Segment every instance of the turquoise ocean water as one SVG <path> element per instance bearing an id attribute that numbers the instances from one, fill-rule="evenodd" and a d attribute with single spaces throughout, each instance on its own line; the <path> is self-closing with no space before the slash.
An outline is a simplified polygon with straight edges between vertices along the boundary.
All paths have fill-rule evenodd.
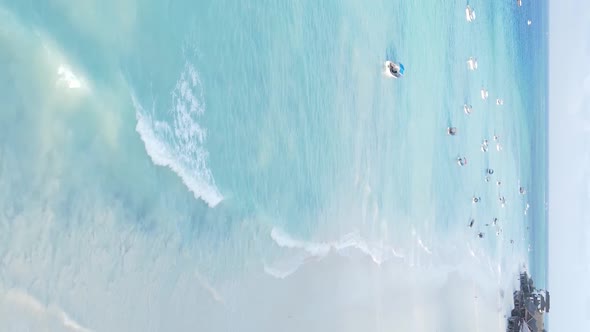
<path id="1" fill-rule="evenodd" d="M 524 1 L 521 8 L 513 1 L 278 1 L 54 0 L 0 1 L 0 331 L 503 331 L 519 269 L 529 269 L 538 285 L 546 285 L 547 103 L 547 8 L 545 2 Z M 383 75 L 384 60 L 401 60 L 407 70 L 403 80 L 391 80 Z M 464 13 L 468 4 L 475 9 L 476 19 L 468 23 Z M 478 70 L 468 71 L 467 58 L 477 57 Z M 456 137 L 445 134 L 448 126 L 458 127 Z M 474 106 L 471 116 L 462 111 L 465 103 Z M 487 101 L 479 97 L 482 87 L 490 91 Z M 483 139 L 490 141 L 487 153 L 480 150 Z M 459 155 L 469 161 L 463 168 L 457 165 Z M 495 172 L 485 181 L 487 168 Z"/>

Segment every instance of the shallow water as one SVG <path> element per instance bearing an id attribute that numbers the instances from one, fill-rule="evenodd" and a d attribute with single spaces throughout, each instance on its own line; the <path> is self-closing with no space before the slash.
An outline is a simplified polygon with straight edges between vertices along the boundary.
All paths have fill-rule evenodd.
<path id="1" fill-rule="evenodd" d="M 182 331 L 346 331 L 502 329 L 517 272 L 523 265 L 532 271 L 538 285 L 545 284 L 546 254 L 545 199 L 546 185 L 546 76 L 538 68 L 546 68 L 546 8 L 528 4 L 469 2 L 476 12 L 476 21 L 466 22 L 464 1 L 384 2 L 324 1 L 239 3 L 224 1 L 78 1 L 0 2 L 1 87 L 0 139 L 0 330 Z M 383 63 L 387 58 L 403 62 L 407 72 L 402 80 L 390 80 L 383 75 Z M 469 71 L 466 60 L 477 56 L 478 70 Z M 458 127 L 456 137 L 445 134 L 448 126 Z M 473 114 L 464 114 L 463 104 L 473 104 Z M 469 164 L 460 168 L 455 160 L 465 156 Z M 484 181 L 486 168 L 495 169 L 488 182 Z M 483 139 L 490 141 L 487 153 L 480 150 Z M 480 98 L 482 87 L 490 91 L 487 101 Z M 526 196 L 519 193 L 520 184 L 528 190 Z"/>

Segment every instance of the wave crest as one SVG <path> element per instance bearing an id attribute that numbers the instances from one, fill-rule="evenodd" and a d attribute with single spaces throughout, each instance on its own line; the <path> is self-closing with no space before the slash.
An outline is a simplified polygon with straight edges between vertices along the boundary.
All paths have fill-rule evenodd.
<path id="1" fill-rule="evenodd" d="M 18 310 L 25 311 L 33 316 L 29 317 L 43 321 L 47 319 L 53 320 L 66 330 L 76 332 L 92 332 L 92 330 L 83 326 L 72 318 L 71 316 L 58 306 L 52 304 L 48 305 L 43 304 L 40 300 L 34 297 L 27 292 L 15 289 L 9 289 L 5 291 L 0 288 L 0 308 L 3 301 L 13 310 Z M 12 319 L 18 320 L 18 317 L 12 317 Z"/>
<path id="2" fill-rule="evenodd" d="M 393 247 L 378 243 L 371 243 L 362 238 L 357 232 L 349 233 L 345 235 L 337 241 L 323 242 L 318 243 L 294 239 L 292 236 L 277 228 L 273 228 L 270 235 L 277 246 L 284 248 L 301 250 L 303 254 L 300 253 L 281 263 L 276 263 L 271 266 L 265 266 L 265 272 L 270 275 L 277 278 L 283 279 L 295 272 L 300 266 L 311 259 L 320 260 L 332 253 L 344 256 L 351 255 L 351 249 L 370 257 L 374 264 L 379 265 L 393 258 L 403 259 L 405 256 L 394 249 Z"/>
<path id="3" fill-rule="evenodd" d="M 216 186 L 213 176 L 207 165 L 209 153 L 204 147 L 207 131 L 198 124 L 197 119 L 204 114 L 205 108 L 201 82 L 194 66 L 187 62 L 172 93 L 172 105 L 168 113 L 172 116 L 171 120 L 158 120 L 153 112 L 146 111 L 136 97 L 132 94 L 132 99 L 136 112 L 137 125 L 136 129 L 144 143 L 146 151 L 156 165 L 168 167 L 176 173 L 196 198 L 205 201 L 210 207 L 214 207 L 224 199 Z"/>

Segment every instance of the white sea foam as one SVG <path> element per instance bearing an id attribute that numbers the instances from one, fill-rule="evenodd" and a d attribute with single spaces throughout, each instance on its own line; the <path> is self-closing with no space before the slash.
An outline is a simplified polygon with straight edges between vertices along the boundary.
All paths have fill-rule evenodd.
<path id="1" fill-rule="evenodd" d="M 75 320 L 61 308 L 55 305 L 46 305 L 36 298 L 24 291 L 13 289 L 9 289 L 5 291 L 0 291 L 0 302 L 4 301 L 12 307 L 16 309 L 17 306 L 20 310 L 26 310 L 39 318 L 49 318 L 54 320 L 69 331 L 84 332 L 91 332 L 92 330 L 83 326 Z"/>
<path id="2" fill-rule="evenodd" d="M 218 290 L 213 287 L 199 271 L 195 270 L 195 277 L 201 286 L 212 296 L 214 300 L 222 304 L 226 304 L 224 299 L 221 295 Z"/>
<path id="3" fill-rule="evenodd" d="M 156 165 L 168 167 L 175 172 L 194 195 L 204 201 L 211 207 L 215 207 L 223 198 L 216 185 L 212 174 L 207 165 L 208 153 L 203 145 L 206 138 L 206 130 L 199 125 L 196 119 L 204 113 L 205 107 L 201 101 L 203 100 L 201 84 L 196 70 L 192 64 L 187 63 L 172 93 L 172 106 L 168 113 L 172 115 L 172 120 L 157 120 L 155 114 L 146 111 L 136 97 L 132 95 L 133 104 L 136 110 L 137 125 L 136 130 L 140 135 L 148 154 Z"/>
<path id="4" fill-rule="evenodd" d="M 275 278 L 280 279 L 284 279 L 297 271 L 302 265 L 311 260 L 319 260 L 320 258 L 316 257 L 312 257 L 307 255 L 301 254 L 297 254 L 286 258 L 284 258 L 279 261 L 264 265 L 264 272 L 269 275 Z"/>
<path id="5" fill-rule="evenodd" d="M 274 267 L 266 266 L 265 264 L 264 269 L 265 273 L 266 273 L 271 276 L 278 279 L 284 279 L 295 272 L 299 267 L 301 265 L 296 265 L 291 267 L 286 270 L 282 270 L 278 268 Z"/>
<path id="6" fill-rule="evenodd" d="M 379 265 L 393 258 L 403 259 L 405 256 L 397 251 L 392 247 L 387 245 L 381 244 L 370 243 L 364 239 L 358 234 L 353 232 L 345 235 L 336 241 L 322 242 L 311 242 L 294 239 L 292 236 L 277 228 L 273 228 L 271 232 L 271 237 L 278 246 L 283 248 L 301 250 L 306 254 L 302 256 L 297 256 L 293 259 L 289 259 L 287 263 L 283 262 L 280 267 L 276 264 L 265 266 L 265 272 L 272 276 L 283 279 L 293 273 L 309 259 L 319 260 L 324 258 L 329 254 L 335 254 L 343 256 L 349 255 L 351 249 L 369 257 L 374 264 Z"/>
<path id="7" fill-rule="evenodd" d="M 78 89 L 82 87 L 82 84 L 80 80 L 72 71 L 67 65 L 62 64 L 58 68 L 57 72 L 58 76 L 57 84 L 61 84 L 65 86 L 70 89 Z"/>
<path id="8" fill-rule="evenodd" d="M 426 253 L 428 253 L 430 256 L 432 253 L 432 251 L 426 246 L 424 244 L 420 238 L 419 237 L 417 241 L 419 245 Z"/>
<path id="9" fill-rule="evenodd" d="M 317 243 L 302 241 L 294 239 L 287 233 L 277 228 L 273 228 L 271 232 L 271 237 L 275 242 L 275 243 L 281 247 L 292 249 L 300 249 L 305 251 L 311 255 L 311 256 L 322 257 L 328 254 L 332 248 L 332 245 L 329 243 Z"/>
<path id="10" fill-rule="evenodd" d="M 281 281 L 264 284 L 271 289 L 266 293 L 279 298 L 289 298 L 289 314 L 301 306 L 307 304 L 305 315 L 314 315 L 316 308 L 333 307 L 339 309 L 328 312 L 323 315 L 347 313 L 345 319 L 355 316 L 351 321 L 362 319 L 366 316 L 360 314 L 364 309 L 373 320 L 376 315 L 382 323 L 392 314 L 380 314 L 381 310 L 392 311 L 397 316 L 389 322 L 389 326 L 399 326 L 402 330 L 431 331 L 446 324 L 454 326 L 451 330 L 469 330 L 484 324 L 484 330 L 502 329 L 505 319 L 501 316 L 511 309 L 511 297 L 502 297 L 504 293 L 509 294 L 513 288 L 511 284 L 514 274 L 504 270 L 513 265 L 511 260 L 506 261 L 506 266 L 500 261 L 488 256 L 478 240 L 471 244 L 467 240 L 467 248 L 460 245 L 452 249 L 448 245 L 429 249 L 434 254 L 426 261 L 414 256 L 402 262 L 392 261 L 378 265 L 367 259 L 343 260 L 335 256 L 341 256 L 338 247 L 352 248 L 352 242 L 358 240 L 356 247 L 378 248 L 391 257 L 386 245 L 374 245 L 369 241 L 347 235 L 335 241 L 314 242 L 298 239 L 279 229 L 274 229 L 271 235 L 278 247 L 295 251 L 277 264 L 266 265 L 263 272 Z M 415 256 L 427 250 L 420 247 L 420 243 L 426 247 L 426 239 L 421 238 L 419 230 L 413 230 L 414 236 L 404 243 L 413 248 Z M 441 305 L 453 306 L 452 312 L 468 312 L 471 318 L 477 314 L 477 320 L 467 320 L 459 314 L 451 318 L 446 315 L 439 315 Z M 417 326 L 411 315 L 417 311 L 432 313 L 429 326 Z M 326 257 L 308 258 L 309 264 L 300 257 L 310 257 L 309 253 L 323 254 L 327 251 Z M 309 302 L 310 282 L 319 286 L 313 287 L 314 301 Z M 408 299 L 428 299 L 424 302 L 408 304 Z M 365 322 L 357 326 L 361 329 L 369 325 Z M 355 305 L 353 311 L 346 311 L 351 304 Z M 353 322 L 346 322 L 348 327 Z M 340 309 L 340 304 L 346 308 Z"/>

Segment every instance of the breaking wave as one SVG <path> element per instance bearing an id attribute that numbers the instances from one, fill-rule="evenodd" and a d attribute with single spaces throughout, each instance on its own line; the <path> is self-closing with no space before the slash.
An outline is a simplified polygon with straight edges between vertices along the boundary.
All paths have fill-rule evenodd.
<path id="1" fill-rule="evenodd" d="M 51 320 L 60 325 L 61 329 L 72 332 L 91 332 L 93 331 L 83 326 L 72 318 L 62 309 L 55 305 L 46 305 L 36 298 L 26 292 L 14 289 L 9 289 L 5 291 L 0 290 L 0 307 L 4 304 L 14 310 L 20 310 L 21 312 L 25 312 L 31 315 L 27 320 L 22 317 L 24 321 L 30 321 L 34 318 L 47 324 L 47 319 Z M 12 320 L 19 321 L 19 317 L 13 317 L 7 321 Z"/>
<path id="2" fill-rule="evenodd" d="M 264 268 L 266 273 L 274 277 L 282 279 L 292 274 L 302 265 L 308 261 L 313 260 L 320 260 L 333 253 L 343 256 L 351 256 L 355 251 L 369 257 L 375 265 L 380 265 L 393 258 L 403 259 L 406 257 L 398 252 L 393 247 L 379 243 L 371 243 L 362 238 L 357 232 L 349 233 L 345 235 L 337 241 L 323 242 L 312 242 L 295 239 L 285 232 L 277 228 L 273 228 L 270 235 L 276 245 L 282 248 L 299 250 L 299 253 L 286 260 L 268 265 Z"/>
<path id="3" fill-rule="evenodd" d="M 134 94 L 132 96 L 137 121 L 136 130 L 140 135 L 148 154 L 156 165 L 168 167 L 176 173 L 196 198 L 205 201 L 210 207 L 214 207 L 224 199 L 216 186 L 212 173 L 207 166 L 208 152 L 204 147 L 207 131 L 198 124 L 197 120 L 204 112 L 202 85 L 197 72 L 193 65 L 187 62 L 172 93 L 172 105 L 168 112 L 173 119 L 164 120 L 156 119 L 155 110 L 146 111 Z"/>

